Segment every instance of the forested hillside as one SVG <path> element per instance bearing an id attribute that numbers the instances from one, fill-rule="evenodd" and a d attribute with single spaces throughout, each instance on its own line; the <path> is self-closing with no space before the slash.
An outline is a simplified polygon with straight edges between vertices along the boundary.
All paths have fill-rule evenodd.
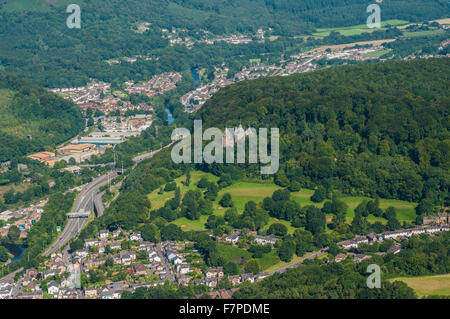
<path id="1" fill-rule="evenodd" d="M 365 24 L 368 15 L 366 9 L 369 3 L 365 0 L 348 1 L 344 0 L 309 1 L 286 0 L 245 0 L 241 1 L 167 0 L 142 1 L 138 0 L 86 0 L 77 2 L 81 8 L 81 29 L 68 29 L 65 22 L 69 15 L 65 10 L 69 0 L 0 0 L 0 69 L 17 74 L 43 86 L 50 87 L 78 86 L 93 78 L 119 83 L 131 79 L 139 81 L 166 71 L 183 71 L 200 64 L 210 65 L 219 64 L 228 59 L 238 60 L 247 51 L 269 55 L 275 53 L 277 57 L 293 43 L 304 41 L 299 35 L 310 35 L 318 28 Z M 421 21 L 447 17 L 450 7 L 447 0 L 385 0 L 382 5 L 382 20 L 401 19 L 408 21 Z M 171 47 L 167 38 L 163 38 L 163 29 L 177 29 L 177 37 L 199 39 L 207 33 L 217 35 L 242 33 L 253 36 L 260 27 L 267 31 L 266 39 L 273 35 L 281 36 L 280 39 L 246 45 L 227 45 L 222 43 L 213 46 L 201 44 L 189 50 L 182 46 Z M 109 59 L 149 54 L 154 60 L 138 61 L 132 65 L 128 63 L 111 66 L 104 62 Z M 146 31 L 137 32 L 139 25 L 144 22 L 151 23 Z M 379 38 L 388 38 L 388 34 L 372 33 Z M 365 37 L 372 36 L 366 32 Z"/>
<path id="2" fill-rule="evenodd" d="M 0 73 L 0 161 L 10 160 L 11 158 L 21 156 L 31 152 L 42 150 L 46 146 L 53 146 L 66 140 L 78 134 L 84 127 L 84 121 L 80 109 L 72 103 L 35 85 L 9 74 Z"/>
<path id="3" fill-rule="evenodd" d="M 306 74 L 242 82 L 219 91 L 193 118 L 204 119 L 203 127 L 234 127 L 241 122 L 244 127 L 280 127 L 280 171 L 274 176 L 261 177 L 259 164 L 229 164 L 195 165 L 196 169 L 211 172 L 220 178 L 219 184 L 229 185 L 235 181 L 244 179 L 256 181 L 263 179 L 273 179 L 276 184 L 291 190 L 303 188 L 322 190 L 323 197 L 316 202 L 322 201 L 329 193 L 345 195 L 401 199 L 420 203 L 416 210 L 417 216 L 431 214 L 434 206 L 449 205 L 449 127 L 448 116 L 449 104 L 448 89 L 449 59 L 431 59 L 408 62 L 391 62 L 331 68 Z M 106 211 L 102 217 L 87 227 L 84 239 L 90 237 L 96 230 L 121 226 L 127 229 L 138 229 L 141 224 L 148 221 L 151 204 L 148 200 L 148 195 L 161 186 L 187 173 L 190 165 L 176 164 L 170 159 L 170 150 L 166 149 L 137 166 L 123 183 L 120 196 Z"/>
<path id="4" fill-rule="evenodd" d="M 225 88 L 208 101 L 197 114 L 204 122 L 204 126 L 233 127 L 241 121 L 244 126 L 263 127 L 279 127 L 281 134 L 280 149 L 282 167 L 275 177 L 275 182 L 281 186 L 286 186 L 295 181 L 304 187 L 313 188 L 319 183 L 328 188 L 336 188 L 347 194 L 376 196 L 414 201 L 429 197 L 436 203 L 448 205 L 449 170 L 450 156 L 448 75 L 450 70 L 450 60 L 446 58 L 404 62 L 393 62 L 332 68 L 306 74 L 244 82 Z M 247 174 L 256 176 L 259 172 L 256 165 L 247 169 Z M 217 173 L 227 169 L 222 165 L 213 165 L 210 169 Z"/>

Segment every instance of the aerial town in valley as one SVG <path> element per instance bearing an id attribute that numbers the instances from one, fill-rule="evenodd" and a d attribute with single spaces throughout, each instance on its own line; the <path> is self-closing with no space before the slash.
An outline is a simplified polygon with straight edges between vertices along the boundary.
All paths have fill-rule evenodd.
<path id="1" fill-rule="evenodd" d="M 187 93 L 180 98 L 180 103 L 184 105 L 186 112 L 192 113 L 199 109 L 209 98 L 221 88 L 237 82 L 262 78 L 273 76 L 286 76 L 298 73 L 310 72 L 319 68 L 317 61 L 325 59 L 329 60 L 360 61 L 377 60 L 381 57 L 376 53 L 385 51 L 385 47 L 382 45 L 383 41 L 370 41 L 366 43 L 361 43 L 361 47 L 355 47 L 343 45 L 331 46 L 313 50 L 302 53 L 291 55 L 289 60 L 282 59 L 279 65 L 266 65 L 258 63 L 248 67 L 244 67 L 231 78 L 226 78 L 227 68 L 222 68 L 216 67 L 215 78 L 212 82 L 206 85 L 199 87 L 192 91 Z M 434 57 L 427 55 L 417 56 L 406 56 L 404 60 L 408 60 L 416 58 L 429 58 Z M 450 40 L 441 43 L 441 49 L 449 44 Z"/>
<path id="2" fill-rule="evenodd" d="M 64 88 L 50 89 L 52 92 L 61 94 L 62 96 L 71 100 L 83 109 L 89 108 L 96 109 L 106 113 L 113 112 L 118 110 L 124 113 L 128 110 L 140 109 L 145 110 L 152 110 L 150 106 L 143 104 L 135 106 L 130 103 L 126 103 L 120 99 L 120 92 L 111 92 L 111 84 L 108 83 L 92 81 L 89 85 L 83 87 L 71 88 Z M 133 81 L 125 82 L 125 91 L 131 94 L 144 94 L 149 97 L 162 94 L 176 88 L 176 84 L 180 81 L 182 77 L 180 73 L 174 72 L 170 72 L 153 76 L 149 81 L 141 83 L 134 83 Z"/>
<path id="3" fill-rule="evenodd" d="M 198 27 L 180 27 L 183 23 L 167 21 L 139 22 L 133 17 L 126 33 L 118 25 L 118 38 L 128 35 L 131 44 L 123 47 L 99 33 L 94 36 L 110 45 L 85 54 L 86 60 L 93 64 L 76 63 L 69 57 L 39 62 L 35 52 L 36 63 L 16 75 L 38 81 L 46 95 L 62 101 L 61 97 L 74 103 L 59 103 L 74 112 L 68 117 L 59 116 L 50 123 L 45 115 L 35 126 L 40 131 L 26 131 L 0 163 L 0 299 L 116 299 L 170 292 L 187 298 L 232 299 L 256 293 L 264 284 L 294 278 L 273 276 L 293 269 L 301 278 L 303 269 L 334 267 L 353 271 L 380 260 L 386 263 L 407 256 L 415 242 L 448 242 L 450 216 L 444 174 L 448 131 L 441 122 L 429 130 L 443 133 L 432 135 L 408 113 L 417 105 L 408 100 L 415 95 L 401 86 L 390 92 L 395 99 L 404 94 L 407 129 L 404 142 L 397 142 L 394 133 L 372 123 L 369 103 L 356 101 L 362 84 L 379 88 L 391 81 L 369 82 L 365 76 L 350 77 L 336 93 L 349 92 L 347 111 L 336 110 L 341 103 L 320 90 L 311 90 L 311 105 L 323 98 L 325 104 L 310 110 L 296 108 L 310 92 L 302 92 L 303 80 L 335 80 L 332 87 L 340 87 L 346 67 L 327 73 L 332 66 L 359 64 L 347 74 L 366 74 L 375 63 L 406 65 L 391 73 L 404 81 L 408 62 L 447 62 L 449 41 L 448 37 L 449 19 L 443 24 L 431 21 L 419 25 L 400 20 L 385 21 L 382 30 L 366 30 L 366 26 L 343 29 L 311 25 L 305 33 L 297 34 L 284 25 L 243 23 L 237 29 L 224 24 L 227 31 L 212 33 L 216 14 L 205 14 L 205 24 L 201 8 L 188 8 L 168 0 L 169 7 L 178 14 L 199 13 Z M 283 133 L 280 172 L 265 179 L 243 165 L 237 168 L 194 165 L 172 164 L 162 151 L 187 135 L 166 133 L 174 128 L 191 124 L 204 107 L 203 121 L 235 123 L 246 115 L 244 126 L 274 121 Z M 331 288 L 322 282 L 311 290 L 302 283 L 294 287 L 293 298 L 308 298 L 346 294 L 334 273 L 336 287 Z M 71 131 L 57 139 L 39 140 L 37 135 L 54 124 L 58 131 L 61 120 L 77 119 Z M 222 147 L 233 146 L 254 132 L 232 123 L 234 134 L 222 138 Z M 413 41 L 423 33 L 436 36 L 430 51 L 423 43 L 403 52 L 402 42 Z M 420 90 L 436 90 L 433 94 L 418 96 L 446 102 L 445 86 L 419 87 L 421 81 L 409 79 Z M 244 90 L 222 89 L 243 82 L 263 89 L 254 90 L 260 104 L 249 104 L 253 97 L 246 99 Z M 225 104 L 212 105 L 210 98 L 218 102 L 228 93 L 244 102 L 230 103 L 220 117 L 213 113 Z M 74 79 L 46 75 L 57 70 L 72 63 Z M 420 274 L 426 276 L 446 274 L 435 260 L 425 267 L 440 269 Z M 7 58 L 0 65 L 0 83 L 3 75 L 18 57 Z M 395 161 L 401 162 L 400 170 L 412 175 L 389 177 Z M 279 114 L 264 105 L 262 100 L 285 105 Z M 0 87 L 0 103 L 8 100 L 13 89 Z M 425 66 L 423 78 L 431 80 L 438 69 Z M 242 184 L 253 192 L 250 200 L 239 193 Z M 440 106 L 431 105 L 434 118 L 443 117 Z M 355 172 L 356 159 L 361 160 L 361 174 L 343 177 Z M 115 16 L 113 8 L 105 1 L 105 15 Z M 374 134 L 360 131 L 367 123 L 374 126 Z M 387 111 L 377 109 L 376 120 L 389 116 Z M 410 274 L 398 272 L 389 274 L 394 280 Z M 17 96 L 22 94 L 26 105 L 28 90 L 24 88 Z M 25 131 L 14 122 L 10 131 Z M 67 206 L 52 207 L 55 199 Z M 414 31 L 400 32 L 397 24 Z M 282 88 L 285 83 L 291 84 L 295 91 Z M 403 297 L 401 287 L 391 289 Z M 26 115 L 16 114 L 21 124 Z M 348 295 L 357 298 L 361 297 L 352 290 Z M 287 76 L 314 71 L 304 76 Z M 370 211 L 376 205 L 380 214 Z M 415 297 L 434 297 L 431 293 Z M 391 207 L 394 217 L 388 218 Z M 376 160 L 386 166 L 376 166 Z"/>
<path id="4" fill-rule="evenodd" d="M 141 287 L 154 287 L 169 282 L 187 286 L 189 284 L 208 286 L 208 294 L 213 298 L 229 299 L 243 282 L 254 282 L 259 281 L 275 273 L 283 272 L 290 268 L 297 266 L 305 259 L 318 257 L 327 253 L 328 247 L 315 252 L 296 263 L 273 272 L 243 273 L 239 275 L 225 276 L 222 267 L 208 268 L 205 264 L 201 255 L 195 248 L 193 242 L 166 241 L 155 243 L 143 240 L 141 232 L 126 232 L 120 228 L 113 231 L 100 230 L 97 237 L 84 240 L 84 247 L 69 253 L 68 251 L 54 253 L 36 269 L 29 269 L 19 278 L 12 278 L 0 280 L 0 299 L 16 298 L 21 299 L 41 299 L 45 298 L 66 299 L 119 299 L 124 291 L 132 292 Z M 345 250 L 334 257 L 334 262 L 341 262 L 348 258 L 357 264 L 373 257 L 368 254 L 355 253 L 356 249 L 363 244 L 371 245 L 376 242 L 392 240 L 392 244 L 387 251 L 375 254 L 398 254 L 402 249 L 402 243 L 412 236 L 427 234 L 431 236 L 440 232 L 446 232 L 450 230 L 448 213 L 424 220 L 425 225 L 414 228 L 387 232 L 380 234 L 371 233 L 366 236 L 360 236 L 338 243 L 338 246 Z M 229 234 L 217 237 L 216 240 L 230 245 L 236 245 L 243 234 L 238 229 Z M 253 232 L 245 235 L 251 235 L 254 242 L 260 245 L 275 245 L 277 240 L 274 235 L 260 236 Z M 233 288 L 226 289 L 218 287 L 220 281 L 227 279 Z"/>
<path id="5" fill-rule="evenodd" d="M 261 28 L 259 28 L 254 36 L 252 36 L 241 34 L 233 34 L 228 36 L 224 36 L 220 37 L 212 35 L 209 31 L 201 30 L 201 36 L 197 39 L 191 37 L 186 35 L 187 30 L 182 28 L 178 29 L 174 28 L 170 31 L 164 28 L 161 30 L 163 34 L 162 38 L 169 40 L 171 47 L 177 44 L 181 45 L 185 45 L 188 49 L 192 49 L 196 43 L 204 43 L 210 45 L 222 42 L 228 43 L 234 45 L 242 44 L 246 44 L 250 43 L 254 41 L 260 41 L 264 39 L 266 31 Z M 270 27 L 269 30 L 273 30 Z"/>
<path id="6" fill-rule="evenodd" d="M 0 213 L 0 220 L 6 223 L 6 225 L 0 228 L 0 237 L 4 237 L 7 236 L 9 228 L 12 226 L 18 227 L 20 231 L 20 238 L 27 238 L 27 232 L 35 223 L 39 221 L 43 212 L 43 208 L 48 201 L 48 199 L 45 199 L 34 205 L 31 205 L 28 207 L 14 211 L 7 210 Z"/>

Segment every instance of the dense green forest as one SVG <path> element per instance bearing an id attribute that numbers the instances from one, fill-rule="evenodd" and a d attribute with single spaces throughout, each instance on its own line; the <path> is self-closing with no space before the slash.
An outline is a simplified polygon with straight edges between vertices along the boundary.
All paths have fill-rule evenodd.
<path id="1" fill-rule="evenodd" d="M 310 73 L 284 77 L 242 82 L 220 91 L 208 101 L 196 115 L 202 119 L 204 127 L 234 127 L 241 122 L 246 127 L 278 127 L 280 131 L 280 157 L 281 167 L 274 180 L 279 186 L 288 187 L 294 180 L 303 187 L 312 188 L 320 184 L 327 188 L 337 189 L 346 194 L 419 201 L 427 197 L 440 205 L 449 205 L 449 165 L 450 161 L 448 76 L 450 59 L 444 58 L 406 62 L 393 62 L 332 68 Z M 221 164 L 201 165 L 218 176 L 230 169 Z M 259 172 L 257 164 L 246 168 L 247 176 L 257 176 Z"/>
<path id="2" fill-rule="evenodd" d="M 366 11 L 368 4 L 366 0 L 348 1 L 344 0 L 308 1 L 280 0 L 210 1 L 158 0 L 152 1 L 126 0 L 84 0 L 80 4 L 82 11 L 82 29 L 67 29 L 65 6 L 70 2 L 63 0 L 49 2 L 42 0 L 1 0 L 0 5 L 0 68 L 26 78 L 46 87 L 58 87 L 79 86 L 94 78 L 117 84 L 130 79 L 140 81 L 166 71 L 183 71 L 195 67 L 210 67 L 226 61 L 242 65 L 254 56 L 263 56 L 263 62 L 271 63 L 287 49 L 295 47 L 304 42 L 302 38 L 293 36 L 312 34 L 318 28 L 357 25 L 365 24 L 368 15 Z M 387 0 L 382 5 L 383 20 L 398 19 L 409 21 L 421 21 L 445 17 L 450 8 L 448 2 L 443 0 L 417 0 L 413 1 Z M 197 44 L 191 50 L 182 45 L 170 46 L 167 38 L 163 38 L 162 29 L 177 29 L 177 36 L 198 39 L 205 35 L 204 30 L 214 35 L 242 33 L 254 36 L 260 27 L 267 31 L 266 38 L 271 35 L 280 35 L 279 39 L 262 43 L 254 42 L 248 45 L 233 45 L 226 43 L 213 45 Z M 327 37 L 314 44 L 387 38 L 399 33 L 391 30 L 346 37 Z M 125 63 L 110 66 L 105 61 L 113 58 L 128 57 L 133 55 L 151 56 L 153 60 L 140 59 L 135 63 Z M 151 22 L 149 29 L 142 33 L 135 32 L 140 22 Z M 303 44 L 309 48 L 313 42 Z"/>
<path id="3" fill-rule="evenodd" d="M 42 88 L 9 74 L 0 73 L 0 109 L 1 113 L 0 124 L 0 161 L 7 161 L 14 157 L 18 157 L 31 152 L 43 150 L 47 146 L 52 146 L 65 141 L 79 133 L 84 128 L 84 121 L 80 109 L 72 103 Z"/>

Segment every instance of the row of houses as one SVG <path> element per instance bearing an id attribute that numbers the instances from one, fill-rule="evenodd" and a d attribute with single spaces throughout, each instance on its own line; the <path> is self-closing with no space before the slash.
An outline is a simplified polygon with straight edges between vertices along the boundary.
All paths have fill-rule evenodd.
<path id="1" fill-rule="evenodd" d="M 268 244 L 275 245 L 275 244 L 277 240 L 276 236 L 272 235 L 266 236 L 254 235 L 255 242 L 258 244 L 263 245 Z M 240 233 L 236 231 L 224 237 L 225 242 L 228 242 L 234 244 L 235 246 L 241 237 Z"/>
<path id="2" fill-rule="evenodd" d="M 353 256 L 353 261 L 357 263 L 359 263 L 365 260 L 372 258 L 372 256 L 363 254 L 345 253 L 340 253 L 335 256 L 335 262 L 340 262 L 346 259 L 350 256 Z"/>
<path id="3" fill-rule="evenodd" d="M 443 231 L 450 231 L 450 226 L 446 224 L 447 225 L 422 226 L 414 228 L 398 230 L 394 231 L 390 231 L 380 234 L 371 233 L 365 236 L 361 236 L 357 235 L 355 238 L 344 241 L 338 243 L 338 246 L 347 249 L 357 248 L 360 244 L 369 244 L 375 242 L 380 242 L 384 240 L 391 239 L 397 239 L 405 237 L 410 237 L 414 235 L 427 234 L 431 234 Z"/>

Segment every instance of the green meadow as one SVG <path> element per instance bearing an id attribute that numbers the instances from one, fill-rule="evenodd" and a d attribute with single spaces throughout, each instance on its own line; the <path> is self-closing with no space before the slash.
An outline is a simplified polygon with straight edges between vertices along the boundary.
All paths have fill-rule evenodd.
<path id="1" fill-rule="evenodd" d="M 419 298 L 428 296 L 432 295 L 445 296 L 450 296 L 450 274 L 446 274 L 444 275 L 421 276 L 417 277 L 406 277 L 389 279 L 389 281 L 401 281 L 405 283 L 414 290 Z"/>
<path id="2" fill-rule="evenodd" d="M 377 51 L 363 54 L 363 57 L 379 57 L 386 54 L 391 52 L 393 50 L 389 49 L 387 49 L 385 50 Z"/>
<path id="3" fill-rule="evenodd" d="M 445 31 L 441 29 L 432 29 L 434 30 L 415 31 L 403 31 L 403 36 L 409 38 L 417 37 L 432 36 L 441 35 L 445 33 Z"/>
<path id="4" fill-rule="evenodd" d="M 239 212 L 243 212 L 245 204 L 249 201 L 253 201 L 260 204 L 265 197 L 269 197 L 277 190 L 282 188 L 272 183 L 262 183 L 239 181 L 232 184 L 232 185 L 219 191 L 219 195 L 213 205 L 214 210 L 214 214 L 223 215 L 225 210 L 218 203 L 224 193 L 230 193 L 235 206 Z M 416 215 L 414 210 L 417 204 L 399 200 L 385 199 L 380 199 L 380 208 L 385 209 L 390 206 L 396 207 L 397 212 L 397 216 L 400 222 L 406 221 L 410 222 L 415 220 Z M 175 181 L 178 187 L 180 187 L 182 196 L 189 190 L 193 190 L 198 189 L 196 184 L 202 177 L 206 177 L 208 180 L 217 182 L 219 178 L 211 174 L 198 171 L 191 172 L 191 182 L 189 186 L 184 186 L 185 176 L 176 179 Z M 200 231 L 206 230 L 205 225 L 208 216 L 204 215 L 198 220 L 190 220 L 186 218 L 180 218 L 173 222 L 185 231 L 193 230 Z M 314 203 L 309 200 L 315 191 L 307 189 L 301 189 L 300 191 L 291 193 L 291 198 L 297 202 L 302 206 L 309 205 L 314 205 L 318 207 L 322 207 L 324 202 L 320 203 Z M 165 202 L 174 196 L 174 191 L 158 194 L 159 189 L 149 194 L 148 197 L 151 202 L 152 209 L 157 209 L 164 206 Z M 347 221 L 350 222 L 354 216 L 354 209 L 364 200 L 371 200 L 367 197 L 340 197 L 349 207 L 347 214 Z M 291 234 L 296 229 L 290 225 L 290 222 L 271 218 L 269 222 L 265 227 L 266 230 L 272 223 L 277 222 L 284 223 Z M 379 221 L 386 224 L 386 219 L 369 215 L 368 220 L 372 222 Z"/>
<path id="5" fill-rule="evenodd" d="M 358 35 L 367 32 L 372 32 L 380 30 L 386 30 L 388 25 L 393 26 L 404 25 L 410 22 L 403 20 L 392 19 L 392 20 L 381 21 L 381 29 L 374 28 L 370 29 L 365 24 L 361 25 L 357 25 L 346 27 L 324 28 L 319 28 L 316 33 L 313 33 L 314 36 L 322 37 L 326 37 L 333 31 L 338 32 L 344 36 L 349 36 Z"/>
<path id="6" fill-rule="evenodd" d="M 219 255 L 223 257 L 227 262 L 230 261 L 237 263 L 240 269 L 243 265 L 247 260 L 252 259 L 252 254 L 246 250 L 238 247 L 226 244 L 218 244 Z M 263 270 L 267 270 L 271 268 L 277 268 L 281 267 L 280 265 L 281 261 L 273 249 L 270 253 L 264 254 L 262 258 L 257 259 L 261 269 Z"/>

